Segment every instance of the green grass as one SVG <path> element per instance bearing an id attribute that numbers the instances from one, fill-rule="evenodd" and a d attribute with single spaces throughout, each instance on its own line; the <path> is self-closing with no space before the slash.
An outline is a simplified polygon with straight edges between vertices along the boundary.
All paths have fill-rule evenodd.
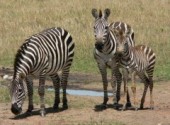
<path id="1" fill-rule="evenodd" d="M 10 101 L 11 97 L 10 99 L 9 89 L 6 87 L 1 87 L 0 90 L 1 95 L 0 98 L 0 102 L 1 102 L 5 103 Z"/>
<path id="2" fill-rule="evenodd" d="M 93 34 L 93 24 L 94 20 L 91 14 L 91 9 L 94 8 L 100 9 L 111 8 L 111 14 L 109 18 L 109 22 L 118 21 L 122 21 L 127 23 L 131 25 L 135 32 L 135 39 L 137 44 L 144 44 L 148 45 L 153 48 L 157 56 L 157 60 L 155 72 L 155 76 L 162 80 L 166 80 L 170 79 L 170 58 L 168 58 L 170 54 L 170 36 L 169 38 L 170 30 L 170 23 L 169 19 L 170 15 L 170 2 L 167 0 L 157 0 L 153 1 L 143 0 L 136 0 L 138 1 L 130 0 L 126 1 L 120 0 L 109 1 L 93 0 L 72 0 L 70 1 L 66 0 L 60 1 L 48 0 L 31 0 L 27 1 L 23 0 L 0 0 L 0 13 L 1 17 L 0 26 L 0 66 L 8 66 L 8 67 L 13 65 L 14 57 L 17 50 L 26 38 L 35 33 L 39 32 L 44 29 L 51 27 L 62 27 L 68 30 L 72 35 L 76 45 L 75 55 L 74 62 L 72 68 L 72 72 L 87 72 L 98 73 L 98 71 L 95 60 L 93 58 L 94 37 Z"/>

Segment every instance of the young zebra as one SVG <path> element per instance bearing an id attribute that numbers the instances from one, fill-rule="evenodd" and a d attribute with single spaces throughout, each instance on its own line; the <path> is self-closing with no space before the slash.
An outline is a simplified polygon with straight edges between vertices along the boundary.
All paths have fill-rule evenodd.
<path id="1" fill-rule="evenodd" d="M 118 105 L 118 101 L 120 100 L 120 91 L 122 79 L 122 76 L 120 72 L 118 67 L 117 60 L 115 57 L 116 48 L 116 44 L 115 41 L 116 41 L 114 33 L 110 32 L 110 29 L 114 28 L 111 26 L 113 25 L 109 25 L 107 21 L 108 16 L 109 18 L 110 13 L 110 9 L 105 9 L 103 15 L 100 9 L 99 14 L 98 13 L 96 9 L 92 9 L 92 14 L 95 19 L 94 29 L 95 41 L 94 57 L 97 63 L 102 77 L 104 94 L 104 100 L 101 106 L 101 108 L 105 109 L 107 106 L 108 97 L 107 88 L 108 84 L 107 75 L 107 67 L 109 67 L 111 69 L 112 73 L 111 83 L 113 91 L 113 99 L 114 105 L 116 108 L 120 105 Z M 126 29 L 131 28 L 128 24 L 128 27 L 129 28 Z M 124 29 L 125 31 L 125 28 Z M 128 41 L 129 43 L 129 40 Z"/>
<path id="2" fill-rule="evenodd" d="M 113 23 L 109 24 L 109 26 L 111 29 L 112 30 L 116 30 L 114 29 L 120 30 L 125 34 L 126 34 L 130 33 L 129 38 L 128 36 L 127 41 L 128 45 L 134 47 L 135 45 L 134 36 L 134 32 L 131 26 L 123 22 L 111 22 Z M 122 68 L 122 76 L 124 85 L 124 97 L 127 94 L 127 102 L 126 107 L 131 107 L 131 104 L 129 94 L 128 92 L 126 93 L 125 93 L 127 82 L 129 76 L 129 72 L 126 68 Z M 118 87 L 118 89 L 117 91 L 121 92 L 120 91 L 120 87 Z M 124 100 L 122 101 L 126 102 L 125 99 L 125 97 L 124 98 Z M 115 57 L 118 59 L 119 61 L 119 57 Z M 121 68 L 120 66 L 119 68 Z"/>
<path id="3" fill-rule="evenodd" d="M 45 84 L 45 78 L 47 75 L 51 77 L 55 90 L 55 99 L 53 109 L 57 109 L 60 102 L 59 92 L 60 84 L 60 79 L 58 75 L 58 71 L 62 71 L 61 81 L 61 85 L 63 90 L 63 108 L 68 108 L 66 94 L 67 81 L 71 64 L 72 64 L 74 53 L 74 43 L 73 43 L 71 35 L 65 30 L 61 28 L 50 28 L 39 33 L 31 36 L 30 38 L 26 39 L 24 44 L 21 46 L 16 55 L 14 63 L 14 71 L 13 80 L 11 84 L 11 91 L 12 103 L 11 110 L 15 115 L 19 114 L 22 110 L 22 105 L 24 101 L 26 94 L 25 88 L 24 86 L 23 79 L 24 81 L 25 79 L 28 90 L 28 95 L 29 103 L 27 112 L 30 113 L 33 109 L 33 102 L 32 98 L 33 94 L 33 84 L 31 75 L 38 76 L 39 78 L 39 86 L 38 91 L 40 98 L 40 108 L 41 108 L 40 112 L 41 116 L 45 116 L 44 94 Z"/>
<path id="4" fill-rule="evenodd" d="M 136 88 L 134 76 L 136 74 L 139 76 L 144 83 L 145 86 L 144 89 L 143 95 L 141 101 L 140 108 L 143 109 L 143 105 L 144 103 L 147 90 L 148 86 L 150 89 L 150 108 L 153 109 L 154 107 L 154 103 L 152 95 L 153 85 L 153 75 L 155 63 L 156 59 L 155 54 L 151 48 L 144 45 L 140 45 L 133 47 L 128 45 L 127 40 L 130 37 L 128 36 L 132 33 L 123 34 L 125 33 L 121 30 L 115 29 L 114 32 L 116 35 L 116 40 L 117 44 L 116 55 L 120 57 L 119 64 L 125 68 L 129 69 L 132 73 L 132 81 L 133 83 L 132 90 L 134 97 L 134 103 L 136 110 L 137 108 L 136 103 Z M 126 94 L 128 90 L 127 89 L 129 88 L 126 88 Z M 125 103 L 123 108 L 124 110 L 125 108 Z"/>

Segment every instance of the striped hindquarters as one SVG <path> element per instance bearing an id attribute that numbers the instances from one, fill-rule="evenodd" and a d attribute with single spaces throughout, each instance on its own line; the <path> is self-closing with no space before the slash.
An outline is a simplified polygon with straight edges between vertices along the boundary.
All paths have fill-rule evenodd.
<path id="1" fill-rule="evenodd" d="M 150 77 L 153 77 L 153 73 L 156 60 L 156 58 L 155 54 L 151 48 L 144 45 L 137 45 L 139 46 L 135 46 L 132 50 L 134 54 L 134 56 L 132 56 L 134 59 L 133 58 L 134 62 L 132 61 L 133 64 L 137 64 L 135 65 L 137 69 L 137 71 L 141 72 L 139 71 L 146 71 Z"/>

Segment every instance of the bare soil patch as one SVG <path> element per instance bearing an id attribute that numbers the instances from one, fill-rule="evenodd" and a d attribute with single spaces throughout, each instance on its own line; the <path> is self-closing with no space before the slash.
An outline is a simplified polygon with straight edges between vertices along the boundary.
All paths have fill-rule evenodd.
<path id="1" fill-rule="evenodd" d="M 95 110 L 95 105 L 101 104 L 103 100 L 103 97 L 81 96 L 76 96 L 68 95 L 68 100 L 69 108 L 63 111 L 61 110 L 57 112 L 52 112 L 50 106 L 46 105 L 48 114 L 43 118 L 39 116 L 39 105 L 35 105 L 35 109 L 32 116 L 26 116 L 23 114 L 19 117 L 15 117 L 10 110 L 10 103 L 0 103 L 0 125 L 55 125 L 60 124 L 58 125 L 72 124 L 76 125 L 79 124 L 99 124 L 104 125 L 111 124 L 117 122 L 117 124 L 132 125 L 170 125 L 170 81 L 165 82 L 161 82 L 163 81 L 154 83 L 154 93 L 155 109 L 153 110 L 148 109 L 149 105 L 149 90 L 146 97 L 145 106 L 144 104 L 145 110 L 140 110 L 136 111 L 132 110 L 120 111 L 113 109 L 111 105 L 112 103 L 112 97 L 109 98 L 108 107 L 106 110 L 98 111 Z M 74 73 L 70 75 L 69 88 L 80 89 L 88 89 L 102 91 L 102 84 L 100 76 L 101 75 L 87 74 Z M 141 83 L 137 85 L 137 95 L 139 101 L 143 91 L 143 84 Z M 52 86 L 52 83 L 48 80 L 46 86 Z M 23 109 L 27 109 L 26 101 Z M 35 86 L 37 86 L 38 80 L 35 80 Z M 1 76 L 5 73 L 1 71 Z M 109 91 L 111 91 L 111 86 L 109 86 Z M 122 100 L 119 102 L 122 103 Z M 131 95 L 132 98 L 132 92 Z M 78 106 L 75 105 L 78 104 Z M 7 73 L 10 74 L 12 73 Z"/>

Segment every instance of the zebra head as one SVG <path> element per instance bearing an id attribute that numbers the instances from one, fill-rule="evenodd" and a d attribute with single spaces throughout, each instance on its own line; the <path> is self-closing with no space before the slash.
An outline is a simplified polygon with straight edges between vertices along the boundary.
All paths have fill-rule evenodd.
<path id="1" fill-rule="evenodd" d="M 113 29 L 114 31 L 114 33 L 116 37 L 116 42 L 117 46 L 116 44 L 117 49 L 116 47 L 116 53 L 120 55 L 121 55 L 126 52 L 129 48 L 128 39 L 130 37 L 131 33 L 131 31 L 126 33 L 120 29 L 116 28 L 118 29 Z"/>
<path id="2" fill-rule="evenodd" d="M 109 18 L 110 13 L 110 9 L 106 9 L 105 8 L 104 13 L 103 15 L 101 10 L 100 10 L 98 15 L 97 9 L 92 9 L 92 14 L 95 19 L 94 30 L 95 40 L 96 40 L 95 44 L 95 48 L 101 52 L 104 46 L 104 45 L 107 40 L 109 32 L 109 25 L 107 21 L 108 16 Z"/>
<path id="3" fill-rule="evenodd" d="M 23 83 L 23 78 L 19 77 L 21 78 L 14 78 L 11 83 L 10 93 L 11 95 L 12 104 L 11 109 L 12 113 L 14 113 L 16 115 L 20 113 L 21 113 L 22 109 L 22 106 L 26 96 L 26 88 Z"/>

